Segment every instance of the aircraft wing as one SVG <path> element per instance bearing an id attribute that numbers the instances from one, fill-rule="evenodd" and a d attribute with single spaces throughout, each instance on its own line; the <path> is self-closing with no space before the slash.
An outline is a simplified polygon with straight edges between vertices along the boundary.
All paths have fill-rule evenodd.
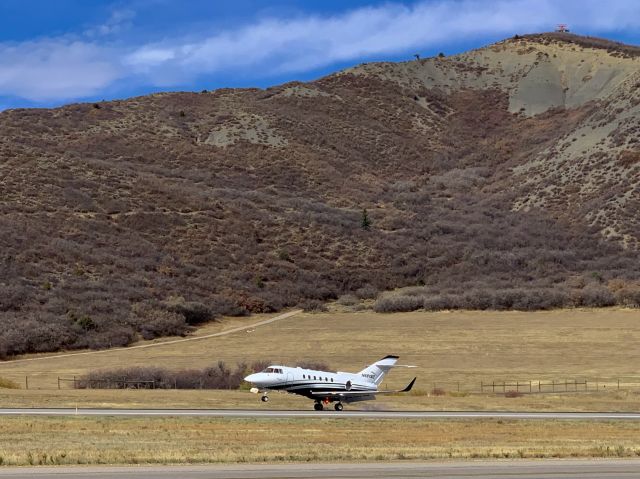
<path id="1" fill-rule="evenodd" d="M 382 394 L 392 394 L 408 392 L 411 390 L 417 378 L 413 377 L 415 378 L 403 389 L 399 390 L 377 391 L 334 391 L 336 390 L 328 391 L 316 391 L 314 390 L 310 392 L 313 396 L 330 397 L 349 397 L 368 396 Z"/>

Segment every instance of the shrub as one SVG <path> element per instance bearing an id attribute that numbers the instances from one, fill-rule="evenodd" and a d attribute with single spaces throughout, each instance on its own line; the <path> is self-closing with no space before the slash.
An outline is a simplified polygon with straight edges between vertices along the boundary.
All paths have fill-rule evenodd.
<path id="1" fill-rule="evenodd" d="M 373 308 L 375 312 L 382 313 L 403 312 L 414 311 L 422 308 L 425 300 L 420 296 L 400 296 L 390 295 L 379 298 L 374 304 Z"/>
<path id="2" fill-rule="evenodd" d="M 245 363 L 239 363 L 234 371 L 221 361 L 213 366 L 201 369 L 173 370 L 156 367 L 135 367 L 110 370 L 106 369 L 93 371 L 79 378 L 75 383 L 75 387 L 79 389 L 93 388 L 98 389 L 150 388 L 165 389 L 238 389 L 241 385 L 246 374 L 264 369 L 267 365 L 265 361 L 254 363 L 250 369 Z"/>
<path id="3" fill-rule="evenodd" d="M 214 319 L 213 313 L 209 307 L 199 302 L 182 302 L 174 304 L 168 305 L 168 310 L 175 313 L 181 314 L 188 325 L 196 325 L 204 323 Z"/>
<path id="4" fill-rule="evenodd" d="M 603 307 L 615 305 L 615 297 L 606 287 L 597 285 L 587 285 L 585 288 L 578 292 L 575 298 L 576 306 L 591 307 Z"/>
<path id="5" fill-rule="evenodd" d="M 191 329 L 187 324 L 184 316 L 170 311 L 160 310 L 154 310 L 147 318 L 138 325 L 138 330 L 143 338 L 147 340 L 165 336 L 185 336 Z"/>
<path id="6" fill-rule="evenodd" d="M 377 289 L 371 285 L 365 285 L 355 291 L 355 296 L 360 299 L 373 299 L 377 297 L 378 293 Z"/>
<path id="7" fill-rule="evenodd" d="M 630 288 L 625 287 L 625 288 L 618 290 L 615 294 L 616 302 L 621 305 L 628 307 L 635 308 L 640 308 L 640 287 L 633 288 L 629 287 Z"/>
<path id="8" fill-rule="evenodd" d="M 358 298 L 352 295 L 348 294 L 342 296 L 338 298 L 337 303 L 344 306 L 352 306 L 359 303 L 359 302 Z"/>
<path id="9" fill-rule="evenodd" d="M 440 388 L 436 387 L 431 390 L 431 395 L 434 396 L 442 396 L 446 395 L 446 391 L 442 388 Z"/>
<path id="10" fill-rule="evenodd" d="M 424 298 L 423 305 L 424 309 L 428 311 L 438 311 L 443 310 L 458 309 L 460 304 L 459 300 L 455 297 L 450 295 L 436 295 L 434 296 L 428 296 Z"/>
<path id="11" fill-rule="evenodd" d="M 306 312 L 326 312 L 327 308 L 324 302 L 318 300 L 312 299 L 308 299 L 310 300 L 303 301 L 298 304 L 298 307 L 301 308 Z"/>

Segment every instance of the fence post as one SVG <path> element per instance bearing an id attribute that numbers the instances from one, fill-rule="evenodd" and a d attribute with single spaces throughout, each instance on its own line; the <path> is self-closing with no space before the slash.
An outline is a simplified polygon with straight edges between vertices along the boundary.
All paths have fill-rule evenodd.
<path id="1" fill-rule="evenodd" d="M 25 389 L 29 390 L 27 389 L 29 389 L 28 380 L 28 376 L 25 376 Z"/>
<path id="2" fill-rule="evenodd" d="M 532 382 L 530 379 L 529 384 L 529 392 L 532 393 Z"/>
<path id="3" fill-rule="evenodd" d="M 492 392 L 495 392 L 495 381 L 493 381 L 492 384 Z"/>
<path id="4" fill-rule="evenodd" d="M 617 388 L 619 391 L 620 387 L 620 379 L 618 379 L 617 382 Z"/>
<path id="5" fill-rule="evenodd" d="M 552 380 L 552 392 L 555 392 L 555 380 Z"/>
<path id="6" fill-rule="evenodd" d="M 484 392 L 484 388 L 483 381 L 481 381 L 481 390 L 482 394 Z"/>
<path id="7" fill-rule="evenodd" d="M 60 378 L 58 375 L 57 382 L 58 390 L 62 389 L 61 388 L 60 382 Z"/>

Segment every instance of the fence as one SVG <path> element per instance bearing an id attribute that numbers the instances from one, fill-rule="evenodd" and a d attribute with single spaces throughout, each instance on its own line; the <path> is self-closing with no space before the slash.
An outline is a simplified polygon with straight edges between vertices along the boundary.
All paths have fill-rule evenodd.
<path id="1" fill-rule="evenodd" d="M 628 378 L 601 378 L 525 380 L 500 380 L 482 381 L 478 383 L 469 380 L 461 381 L 431 381 L 427 378 L 420 378 L 416 389 L 428 390 L 434 394 L 446 393 L 491 394 L 503 394 L 511 391 L 530 394 L 554 393 L 573 393 L 615 390 L 640 390 L 640 377 Z M 46 374 L 36 374 L 27 376 L 3 374 L 2 377 L 11 380 L 24 389 L 130 389 L 202 389 L 208 387 L 197 381 L 189 387 L 176 383 L 170 384 L 159 384 L 153 380 L 141 380 L 124 377 L 115 379 L 88 379 L 80 376 L 64 377 Z"/>
<path id="2" fill-rule="evenodd" d="M 92 379 L 76 378 L 75 376 L 72 378 L 57 378 L 58 385 L 58 389 L 62 389 L 62 385 L 66 383 L 67 384 L 74 389 L 156 389 L 156 381 L 152 380 L 131 380 L 125 377 L 121 379 L 111 379 L 107 380 L 97 379 Z"/>
<path id="3" fill-rule="evenodd" d="M 504 393 L 512 391 L 524 393 L 542 393 L 571 392 L 598 391 L 628 389 L 636 389 L 640 388 L 640 380 L 606 379 L 597 379 L 585 380 L 580 380 L 574 379 L 570 380 L 530 381 L 501 381 L 481 382 L 480 388 L 480 392 L 485 393 Z"/>

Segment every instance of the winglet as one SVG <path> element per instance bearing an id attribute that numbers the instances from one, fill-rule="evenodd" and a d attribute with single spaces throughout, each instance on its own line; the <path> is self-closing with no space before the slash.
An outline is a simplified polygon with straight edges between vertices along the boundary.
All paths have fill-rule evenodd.
<path id="1" fill-rule="evenodd" d="M 402 390 L 399 392 L 409 392 L 412 388 L 417 378 L 418 377 L 414 377 L 414 379 Z"/>

